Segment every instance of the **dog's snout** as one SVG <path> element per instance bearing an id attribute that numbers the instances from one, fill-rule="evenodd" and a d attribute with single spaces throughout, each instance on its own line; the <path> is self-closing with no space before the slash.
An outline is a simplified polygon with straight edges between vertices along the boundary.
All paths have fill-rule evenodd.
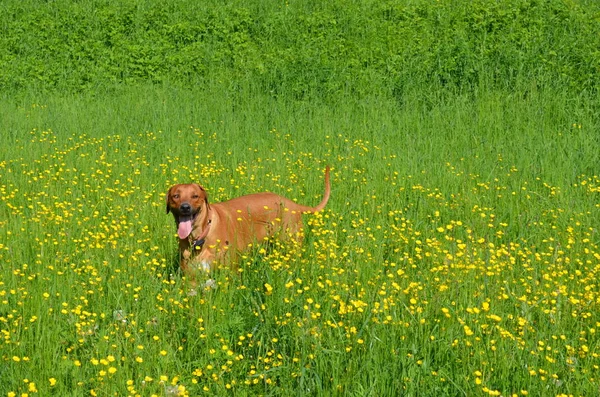
<path id="1" fill-rule="evenodd" d="M 191 213 L 192 209 L 192 206 L 188 203 L 184 203 L 180 205 L 180 212 L 187 214 L 187 213 Z"/>

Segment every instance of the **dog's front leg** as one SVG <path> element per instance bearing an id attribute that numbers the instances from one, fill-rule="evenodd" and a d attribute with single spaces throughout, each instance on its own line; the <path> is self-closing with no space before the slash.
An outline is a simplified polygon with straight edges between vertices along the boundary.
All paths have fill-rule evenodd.
<path id="1" fill-rule="evenodd" d="M 180 258 L 180 267 L 184 274 L 188 275 L 190 271 L 189 266 L 191 258 L 191 253 L 189 241 L 182 239 L 179 240 Z"/>
<path id="2" fill-rule="evenodd" d="M 212 265 L 214 261 L 215 257 L 215 256 L 210 250 L 205 248 L 200 254 L 198 257 L 198 269 L 205 271 L 206 273 L 210 273 L 212 269 Z"/>
<path id="3" fill-rule="evenodd" d="M 181 266 L 183 272 L 189 279 L 193 279 L 200 273 L 210 273 L 212 269 L 212 265 L 214 260 L 214 254 L 207 250 L 203 250 L 201 253 L 193 252 L 191 247 L 187 247 L 189 248 L 182 251 Z"/>

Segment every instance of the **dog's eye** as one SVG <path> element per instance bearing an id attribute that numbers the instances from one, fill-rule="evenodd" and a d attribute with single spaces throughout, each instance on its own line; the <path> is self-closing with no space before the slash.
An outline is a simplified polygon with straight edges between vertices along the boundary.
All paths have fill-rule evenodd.
<path id="1" fill-rule="evenodd" d="M 180 195 L 179 197 L 179 194 L 174 194 L 173 197 L 175 199 L 179 199 Z"/>
<path id="2" fill-rule="evenodd" d="M 200 196 L 196 194 L 191 197 L 194 199 L 196 199 Z"/>

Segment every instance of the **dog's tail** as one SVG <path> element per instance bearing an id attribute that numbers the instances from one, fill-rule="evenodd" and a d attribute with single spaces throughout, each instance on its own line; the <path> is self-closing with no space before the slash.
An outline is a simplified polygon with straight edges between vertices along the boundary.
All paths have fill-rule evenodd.
<path id="1" fill-rule="evenodd" d="M 330 167 L 326 165 L 325 176 L 325 189 L 322 201 L 315 207 L 309 209 L 307 212 L 316 212 L 320 211 L 324 209 L 330 197 L 330 190 L 331 192 L 330 184 Z"/>

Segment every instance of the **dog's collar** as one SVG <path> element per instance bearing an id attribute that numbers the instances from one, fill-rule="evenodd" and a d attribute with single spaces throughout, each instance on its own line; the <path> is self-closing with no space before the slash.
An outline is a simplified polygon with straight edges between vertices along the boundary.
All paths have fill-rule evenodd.
<path id="1" fill-rule="evenodd" d="M 201 250 L 205 242 L 205 240 L 207 236 L 210 229 L 211 224 L 212 220 L 208 220 L 207 224 L 202 233 L 199 237 L 191 242 L 191 243 L 193 250 Z"/>

